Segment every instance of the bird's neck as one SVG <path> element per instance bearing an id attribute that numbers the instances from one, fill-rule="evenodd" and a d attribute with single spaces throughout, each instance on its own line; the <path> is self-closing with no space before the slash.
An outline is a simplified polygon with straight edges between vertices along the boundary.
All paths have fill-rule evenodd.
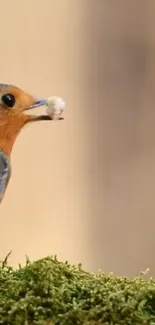
<path id="1" fill-rule="evenodd" d="M 2 118 L 0 118 L 0 149 L 3 150 L 8 157 L 11 155 L 11 152 L 15 141 L 20 131 L 23 127 L 28 121 L 28 119 L 26 115 L 22 114 L 23 115 L 15 116 L 11 115 L 9 116 L 5 116 Z"/>

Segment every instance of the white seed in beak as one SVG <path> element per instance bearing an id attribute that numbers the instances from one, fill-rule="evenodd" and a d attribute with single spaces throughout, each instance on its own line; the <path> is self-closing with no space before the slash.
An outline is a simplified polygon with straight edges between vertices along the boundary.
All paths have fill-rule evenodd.
<path id="1" fill-rule="evenodd" d="M 47 105 L 46 112 L 53 120 L 58 120 L 61 116 L 64 110 L 66 105 L 65 104 L 64 100 L 62 98 L 54 96 L 50 97 L 49 97 L 47 101 Z"/>

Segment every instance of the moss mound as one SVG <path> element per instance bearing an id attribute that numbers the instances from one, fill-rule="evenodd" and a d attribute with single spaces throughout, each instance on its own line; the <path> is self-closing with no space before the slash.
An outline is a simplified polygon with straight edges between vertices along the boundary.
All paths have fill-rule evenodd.
<path id="1" fill-rule="evenodd" d="M 81 265 L 73 266 L 66 263 L 59 262 L 56 257 L 48 257 L 41 260 L 31 263 L 28 259 L 25 267 L 19 267 L 16 271 L 7 265 L 7 258 L 0 266 L 0 324 L 11 325 L 47 324 L 50 325 L 93 325 L 100 324 L 107 325 L 111 324 L 120 325 L 140 325 L 144 324 L 151 325 L 155 324 L 155 279 L 146 280 L 142 276 L 132 279 L 117 277 L 99 272 L 95 274 L 86 272 L 82 269 Z"/>

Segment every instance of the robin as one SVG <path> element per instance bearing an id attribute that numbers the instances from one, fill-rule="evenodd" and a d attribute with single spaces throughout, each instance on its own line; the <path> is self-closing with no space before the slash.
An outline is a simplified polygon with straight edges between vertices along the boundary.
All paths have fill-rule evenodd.
<path id="1" fill-rule="evenodd" d="M 6 84 L 0 84 L 0 204 L 3 198 L 11 175 L 11 165 L 10 161 L 12 149 L 16 139 L 21 129 L 27 124 L 31 122 L 43 121 L 56 119 L 56 112 L 58 111 L 58 117 L 57 119 L 61 119 L 60 116 L 62 112 L 63 108 L 61 110 L 59 106 L 63 106 L 63 103 L 60 98 L 54 97 L 49 99 L 38 99 L 30 94 L 15 86 Z M 25 111 L 38 107 L 42 106 L 47 105 L 47 114 L 33 115 L 29 114 L 25 114 Z"/>

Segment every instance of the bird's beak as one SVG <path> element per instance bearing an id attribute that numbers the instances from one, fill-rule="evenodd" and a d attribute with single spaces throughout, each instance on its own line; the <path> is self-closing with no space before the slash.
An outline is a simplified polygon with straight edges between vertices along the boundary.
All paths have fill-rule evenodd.
<path id="1" fill-rule="evenodd" d="M 32 109 L 35 108 L 42 106 L 47 105 L 47 99 L 36 99 L 31 105 L 26 108 L 26 110 Z"/>
<path id="2" fill-rule="evenodd" d="M 31 110 L 31 109 L 46 105 L 47 107 L 48 103 L 48 100 L 46 99 L 36 99 L 31 101 L 33 102 L 25 108 L 24 111 Z M 33 115 L 31 116 L 32 115 L 28 115 L 32 117 L 31 118 L 30 120 L 33 121 L 51 120 L 52 118 L 47 114 L 42 114 L 36 115 L 37 114 Z"/>

